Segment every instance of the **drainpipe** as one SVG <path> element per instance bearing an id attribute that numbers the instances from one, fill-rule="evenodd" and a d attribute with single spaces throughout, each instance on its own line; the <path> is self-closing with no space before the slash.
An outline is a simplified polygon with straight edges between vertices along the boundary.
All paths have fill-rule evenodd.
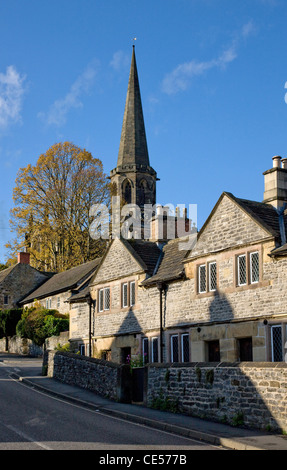
<path id="1" fill-rule="evenodd" d="M 165 289 L 166 287 L 164 283 L 162 282 L 158 282 L 157 285 L 160 295 L 160 361 L 162 364 L 163 360 L 163 345 L 164 347 L 163 340 L 163 317 L 162 298 L 162 293 Z"/>
<path id="2" fill-rule="evenodd" d="M 282 207 L 276 210 L 278 214 L 279 224 L 281 240 L 281 246 L 285 244 L 286 242 L 286 235 L 284 221 L 284 212 L 286 208 L 287 204 L 285 202 Z"/>
<path id="3" fill-rule="evenodd" d="M 93 356 L 92 355 L 92 339 L 91 341 L 92 331 L 91 325 L 92 321 L 92 302 L 93 302 L 89 292 L 89 294 L 86 296 L 86 300 L 89 306 L 89 357 Z"/>

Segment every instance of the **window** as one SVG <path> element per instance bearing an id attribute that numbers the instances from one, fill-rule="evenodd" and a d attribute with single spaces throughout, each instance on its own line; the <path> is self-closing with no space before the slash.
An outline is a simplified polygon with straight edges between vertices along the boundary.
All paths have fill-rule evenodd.
<path id="1" fill-rule="evenodd" d="M 198 278 L 199 286 L 199 293 L 203 293 L 206 292 L 206 265 L 200 265 L 199 268 L 198 274 L 199 274 Z"/>
<path id="2" fill-rule="evenodd" d="M 122 301 L 121 299 L 122 308 L 125 308 L 130 306 L 134 306 L 136 302 L 136 285 L 135 281 L 130 281 L 132 282 L 126 282 L 122 284 Z"/>
<path id="3" fill-rule="evenodd" d="M 272 325 L 271 328 L 271 346 L 272 358 L 272 362 L 279 362 L 283 361 L 282 346 L 282 329 L 281 325 Z"/>
<path id="4" fill-rule="evenodd" d="M 250 281 L 251 283 L 255 283 L 259 282 L 259 253 L 257 252 L 254 252 L 250 253 Z"/>
<path id="5" fill-rule="evenodd" d="M 243 255 L 239 255 L 237 259 L 237 274 L 238 284 L 239 286 L 244 285 L 246 285 L 247 281 L 246 270 L 246 256 L 245 254 Z"/>
<path id="6" fill-rule="evenodd" d="M 209 262 L 211 263 L 203 264 L 198 266 L 198 292 L 201 293 L 206 293 L 207 291 L 212 292 L 216 290 L 217 286 L 217 267 L 216 262 Z"/>
<path id="7" fill-rule="evenodd" d="M 149 347 L 148 338 L 143 338 L 142 343 L 142 348 L 143 364 L 147 364 L 149 361 Z"/>
<path id="8" fill-rule="evenodd" d="M 110 288 L 105 288 L 104 291 L 104 310 L 109 310 L 110 308 Z"/>
<path id="9" fill-rule="evenodd" d="M 209 291 L 215 291 L 217 286 L 217 276 L 216 263 L 214 262 L 210 263 L 209 262 L 208 268 L 209 266 Z"/>
<path id="10" fill-rule="evenodd" d="M 171 338 L 171 362 L 179 362 L 178 339 L 178 335 L 172 335 Z"/>
<path id="11" fill-rule="evenodd" d="M 181 350 L 182 362 L 189 362 L 189 334 L 187 333 L 185 333 L 181 335 Z"/>
<path id="12" fill-rule="evenodd" d="M 158 362 L 158 339 L 157 337 L 153 337 L 152 340 L 152 362 Z"/>
<path id="13" fill-rule="evenodd" d="M 100 289 L 98 293 L 98 311 L 101 312 L 105 311 L 110 310 L 110 288 L 108 287 L 109 288 Z"/>
<path id="14" fill-rule="evenodd" d="M 135 305 L 135 281 L 132 281 L 130 284 L 130 304 L 131 306 Z"/>
<path id="15" fill-rule="evenodd" d="M 52 303 L 51 298 L 47 298 L 49 299 L 46 299 L 46 309 L 51 309 L 51 305 Z"/>
<path id="16" fill-rule="evenodd" d="M 241 286 L 258 283 L 260 279 L 260 270 L 259 251 L 254 252 L 246 253 L 238 255 L 236 260 L 237 266 L 237 286 Z"/>
<path id="17" fill-rule="evenodd" d="M 9 296 L 8 295 L 4 295 L 4 305 L 8 305 L 9 301 Z"/>
<path id="18" fill-rule="evenodd" d="M 128 305 L 128 285 L 129 284 L 126 283 L 122 284 L 122 305 L 123 307 L 127 307 Z"/>
<path id="19" fill-rule="evenodd" d="M 57 297 L 57 307 L 59 310 L 60 306 L 60 297 Z"/>

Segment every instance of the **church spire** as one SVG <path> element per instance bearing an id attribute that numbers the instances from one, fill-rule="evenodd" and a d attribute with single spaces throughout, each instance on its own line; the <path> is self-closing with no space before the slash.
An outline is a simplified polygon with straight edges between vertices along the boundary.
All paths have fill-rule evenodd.
<path id="1" fill-rule="evenodd" d="M 122 129 L 117 165 L 118 167 L 127 164 L 131 164 L 149 166 L 149 159 L 143 114 L 140 90 L 135 53 L 135 46 L 133 45 L 131 65 L 128 86 L 125 108 Z"/>
<path id="2" fill-rule="evenodd" d="M 157 175 L 154 169 L 150 166 L 147 142 L 144 121 L 141 98 L 135 52 L 135 46 L 133 45 L 131 65 L 125 106 L 119 150 L 118 154 L 117 167 L 112 170 L 110 174 L 111 182 L 113 186 L 113 194 L 121 197 L 123 202 L 135 204 L 142 207 L 146 204 L 150 204 L 154 205 L 156 201 L 156 187 Z"/>

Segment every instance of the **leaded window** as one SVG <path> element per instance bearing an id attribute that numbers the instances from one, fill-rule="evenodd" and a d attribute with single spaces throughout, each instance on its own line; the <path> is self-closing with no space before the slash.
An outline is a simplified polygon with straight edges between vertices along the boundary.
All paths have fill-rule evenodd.
<path id="1" fill-rule="evenodd" d="M 152 340 L 152 362 L 158 362 L 158 339 L 157 337 L 153 337 Z"/>
<path id="2" fill-rule="evenodd" d="M 142 348 L 143 364 L 147 364 L 149 361 L 149 343 L 148 338 L 144 337 L 142 341 Z"/>
<path id="3" fill-rule="evenodd" d="M 179 362 L 178 345 L 178 335 L 172 335 L 171 338 L 171 362 Z"/>
<path id="4" fill-rule="evenodd" d="M 110 288 L 105 288 L 104 291 L 104 310 L 109 310 L 110 308 Z"/>
<path id="5" fill-rule="evenodd" d="M 199 293 L 203 293 L 206 292 L 206 265 L 200 265 L 198 269 L 198 279 L 199 289 Z"/>
<path id="6" fill-rule="evenodd" d="M 104 295 L 104 291 L 105 290 L 101 289 L 99 291 L 99 301 L 98 299 L 99 305 L 99 312 L 102 312 L 103 310 L 103 303 Z"/>
<path id="7" fill-rule="evenodd" d="M 279 362 L 283 361 L 282 346 L 282 329 L 281 325 L 272 325 L 271 328 L 271 336 L 272 356 L 272 361 L 275 362 Z"/>
<path id="8" fill-rule="evenodd" d="M 185 333 L 181 335 L 181 348 L 182 362 L 189 362 L 190 359 L 189 358 L 190 351 L 189 350 L 189 334 L 187 333 Z"/>
<path id="9" fill-rule="evenodd" d="M 257 252 L 254 252 L 250 253 L 250 281 L 251 283 L 255 283 L 259 282 L 259 253 Z"/>
<path id="10" fill-rule="evenodd" d="M 243 255 L 239 255 L 237 259 L 237 267 L 238 281 L 238 285 L 245 285 L 247 282 L 246 267 L 247 269 L 246 262 L 246 256 L 244 253 Z"/>
<path id="11" fill-rule="evenodd" d="M 131 306 L 135 305 L 135 283 L 133 280 L 130 284 L 130 304 Z"/>
<path id="12" fill-rule="evenodd" d="M 122 305 L 123 307 L 127 307 L 128 305 L 128 285 L 129 284 L 126 283 L 122 284 Z"/>
<path id="13" fill-rule="evenodd" d="M 209 291 L 215 291 L 217 287 L 217 271 L 216 262 L 211 262 L 213 263 L 209 263 Z"/>

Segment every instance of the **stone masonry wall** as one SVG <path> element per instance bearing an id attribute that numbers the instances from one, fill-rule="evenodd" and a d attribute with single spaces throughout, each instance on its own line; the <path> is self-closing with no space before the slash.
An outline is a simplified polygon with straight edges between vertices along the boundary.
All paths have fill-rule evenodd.
<path id="1" fill-rule="evenodd" d="M 48 365 L 48 376 L 52 377 L 62 382 L 88 389 L 95 392 L 100 395 L 115 401 L 128 402 L 130 401 L 131 382 L 130 384 L 131 376 L 129 366 L 121 365 L 106 361 L 70 353 L 48 351 L 47 354 L 48 357 L 44 359 Z"/>
<path id="2" fill-rule="evenodd" d="M 246 425 L 247 427 L 281 432 L 287 430 L 287 400 L 286 396 L 287 384 L 287 363 L 244 363 L 238 364 L 218 363 L 191 363 L 184 367 L 180 364 L 160 364 L 148 366 L 147 405 L 153 407 L 162 408 L 233 425 Z"/>
<path id="3" fill-rule="evenodd" d="M 6 338 L 0 338 L 0 352 L 8 352 L 14 354 L 27 355 L 34 357 L 42 356 L 43 352 L 43 348 L 36 345 L 30 340 L 25 338 L 21 338 L 17 336 L 15 336 L 8 339 L 8 351 L 6 349 Z"/>

